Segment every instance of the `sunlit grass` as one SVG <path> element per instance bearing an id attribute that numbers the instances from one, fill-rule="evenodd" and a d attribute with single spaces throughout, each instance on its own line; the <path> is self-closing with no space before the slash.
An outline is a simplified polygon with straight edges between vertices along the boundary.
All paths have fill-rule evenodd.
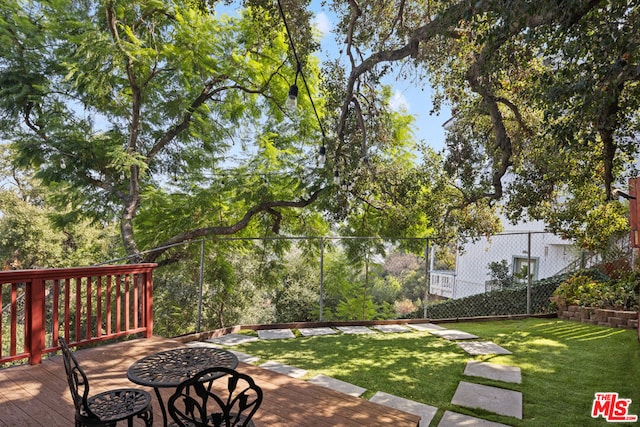
<path id="1" fill-rule="evenodd" d="M 607 328 L 553 319 L 528 319 L 510 321 L 446 324 L 447 328 L 458 329 L 478 335 L 482 341 L 492 341 L 511 351 L 512 355 L 470 357 L 453 342 L 421 332 L 357 335 L 342 334 L 313 337 L 299 337 L 287 340 L 264 340 L 239 345 L 232 348 L 261 358 L 260 363 L 269 360 L 276 361 L 308 370 L 307 378 L 322 374 L 366 388 L 365 398 L 370 398 L 377 390 L 439 407 L 439 411 L 431 425 L 436 425 L 446 409 L 515 426 L 582 426 L 607 424 L 603 419 L 591 419 L 590 412 L 595 392 L 618 392 L 622 398 L 632 399 L 630 414 L 640 415 L 640 348 L 636 331 Z M 449 404 L 461 380 L 506 388 L 523 392 L 524 420 L 495 415 L 484 411 L 459 407 Z M 523 384 L 507 384 L 495 381 L 462 376 L 466 362 L 472 359 L 520 367 L 522 371 Z"/>

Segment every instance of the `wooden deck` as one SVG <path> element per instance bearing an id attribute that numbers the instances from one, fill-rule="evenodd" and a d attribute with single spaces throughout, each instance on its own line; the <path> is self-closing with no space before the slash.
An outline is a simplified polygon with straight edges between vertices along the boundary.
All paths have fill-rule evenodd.
<path id="1" fill-rule="evenodd" d="M 310 427 L 359 426 L 374 427 L 378 426 L 415 427 L 419 424 L 420 417 L 331 390 L 320 386 L 241 362 L 237 369 L 251 375 L 264 392 L 264 400 L 254 419 L 257 427 L 268 426 Z M 55 356 L 43 361 L 40 365 L 12 367 L 0 370 L 0 426 L 73 426 L 73 405 L 71 401 L 61 356 Z M 77 351 L 76 356 L 89 377 L 92 394 L 103 390 L 121 387 L 137 387 L 126 378 L 126 370 L 135 360 L 152 353 L 185 345 L 177 341 L 154 337 Z M 154 398 L 154 425 L 162 426 L 162 416 L 154 393 L 149 389 Z M 162 398 L 166 401 L 171 393 L 168 389 Z M 135 426 L 144 424 L 137 420 Z"/>

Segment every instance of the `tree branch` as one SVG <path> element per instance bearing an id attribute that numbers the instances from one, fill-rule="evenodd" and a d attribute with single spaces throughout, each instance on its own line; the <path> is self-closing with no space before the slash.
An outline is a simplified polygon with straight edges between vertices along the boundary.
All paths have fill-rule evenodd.
<path id="1" fill-rule="evenodd" d="M 238 84 L 225 85 L 214 88 L 217 85 L 229 79 L 229 77 L 225 75 L 218 76 L 209 80 L 205 85 L 200 93 L 192 102 L 180 122 L 169 129 L 160 137 L 156 141 L 147 155 L 147 163 L 149 163 L 177 136 L 184 131 L 190 126 L 194 112 L 208 101 L 218 94 L 228 90 L 239 90 L 246 93 L 253 94 L 261 94 L 266 97 L 269 98 L 265 93 L 274 77 L 277 75 L 282 65 L 278 69 L 271 73 L 262 85 L 256 88 L 251 88 Z"/>
<path id="2" fill-rule="evenodd" d="M 303 199 L 296 201 L 277 200 L 273 201 L 264 201 L 249 209 L 241 219 L 234 224 L 225 226 L 206 227 L 187 231 L 179 234 L 157 245 L 160 249 L 151 251 L 145 255 L 145 262 L 153 262 L 167 249 L 161 249 L 184 242 L 203 237 L 225 235 L 231 235 L 236 233 L 248 226 L 252 218 L 262 212 L 267 213 L 274 217 L 274 222 L 272 226 L 272 231 L 278 234 L 282 218 L 282 214 L 275 209 L 280 208 L 303 208 L 310 205 L 316 201 L 319 196 L 326 188 L 326 186 L 312 193 L 307 199 Z"/>

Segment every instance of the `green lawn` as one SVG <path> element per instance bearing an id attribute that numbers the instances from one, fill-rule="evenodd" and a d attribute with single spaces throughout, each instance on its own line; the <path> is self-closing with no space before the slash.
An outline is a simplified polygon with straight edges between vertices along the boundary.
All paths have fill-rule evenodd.
<path id="1" fill-rule="evenodd" d="M 479 356 L 474 359 L 519 367 L 522 371 L 522 384 L 507 384 L 471 377 L 462 377 L 466 361 L 472 359 L 453 342 L 422 332 L 386 334 L 351 335 L 343 334 L 280 340 L 265 340 L 234 346 L 233 349 L 260 357 L 258 364 L 269 359 L 309 370 L 306 379 L 321 373 L 369 389 L 363 397 L 368 398 L 378 390 L 435 406 L 440 409 L 431 425 L 435 427 L 446 409 L 515 426 L 583 426 L 608 424 L 603 418 L 591 419 L 591 406 L 596 392 L 617 392 L 621 398 L 632 399 L 629 413 L 640 416 L 640 348 L 636 331 L 613 329 L 553 319 L 528 319 L 492 322 L 456 323 L 443 325 L 450 329 L 458 329 L 478 335 L 481 340 L 493 341 L 514 353 L 507 356 Z M 523 392 L 524 408 L 524 421 L 456 406 L 449 404 L 460 380 L 508 388 Z"/>

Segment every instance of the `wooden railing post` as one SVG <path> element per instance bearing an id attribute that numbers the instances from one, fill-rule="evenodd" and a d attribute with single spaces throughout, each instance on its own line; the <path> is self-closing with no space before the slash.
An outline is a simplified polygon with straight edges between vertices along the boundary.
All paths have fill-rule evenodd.
<path id="1" fill-rule="evenodd" d="M 145 324 L 146 328 L 145 335 L 146 338 L 151 338 L 153 334 L 153 282 L 152 278 L 153 272 L 153 268 L 149 268 L 145 275 L 145 286 L 144 290 L 145 294 L 144 298 L 145 304 L 145 310 L 144 314 L 145 318 Z"/>
<path id="2" fill-rule="evenodd" d="M 32 365 L 41 363 L 42 359 L 42 354 L 45 347 L 45 281 L 41 278 L 34 278 L 30 286 L 26 286 L 26 302 L 25 306 L 26 326 L 26 342 L 28 346 L 29 362 Z"/>

